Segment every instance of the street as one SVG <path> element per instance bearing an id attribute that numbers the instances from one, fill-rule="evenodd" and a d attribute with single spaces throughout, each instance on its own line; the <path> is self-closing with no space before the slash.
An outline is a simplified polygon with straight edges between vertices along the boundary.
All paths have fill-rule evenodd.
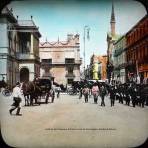
<path id="1" fill-rule="evenodd" d="M 84 147 L 134 147 L 140 145 L 145 141 L 148 136 L 147 130 L 148 128 L 148 106 L 142 108 L 137 106 L 135 108 L 120 104 L 116 100 L 114 108 L 110 106 L 110 100 L 107 96 L 105 99 L 105 107 L 100 106 L 101 102 L 100 97 L 98 100 L 98 104 L 94 104 L 92 96 L 89 100 L 88 103 L 84 103 L 84 98 L 78 100 L 78 95 L 72 96 L 65 94 L 61 94 L 59 99 L 55 98 L 55 102 L 51 103 L 31 106 L 24 106 L 24 102 L 22 102 L 21 116 L 10 115 L 9 110 L 13 101 L 11 97 L 5 97 L 0 94 L 0 108 L 1 130 L 3 138 L 6 143 L 11 146 L 18 147 L 32 147 L 47 147 L 51 148 L 58 147 L 79 147 L 77 148 Z M 13 114 L 16 112 L 14 110 Z"/>

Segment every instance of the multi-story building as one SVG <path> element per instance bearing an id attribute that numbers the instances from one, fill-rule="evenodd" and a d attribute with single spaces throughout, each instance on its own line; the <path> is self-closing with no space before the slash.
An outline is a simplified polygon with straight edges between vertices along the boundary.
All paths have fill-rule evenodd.
<path id="1" fill-rule="evenodd" d="M 87 65 L 87 66 L 85 70 L 85 79 L 87 80 L 91 80 L 92 78 L 92 65 Z"/>
<path id="2" fill-rule="evenodd" d="M 93 54 L 91 58 L 91 64 L 90 62 L 91 67 L 90 65 L 91 68 L 92 66 L 90 76 L 93 76 L 91 78 L 95 80 L 101 79 L 102 80 L 106 80 L 107 76 L 106 70 L 107 66 L 107 56 L 106 55 L 100 56 L 95 55 Z"/>
<path id="3" fill-rule="evenodd" d="M 33 81 L 34 79 L 35 78 L 40 76 L 40 65 L 39 48 L 39 39 L 41 36 L 41 35 L 31 16 L 31 20 L 18 20 L 18 25 L 17 29 L 18 31 L 18 35 L 19 41 L 18 39 L 19 47 L 19 48 L 17 52 L 16 53 L 17 57 L 19 61 L 20 80 L 21 81 Z"/>
<path id="4" fill-rule="evenodd" d="M 5 8 L 4 8 L 0 16 L 0 31 L 1 35 L 3 38 L 0 42 L 0 70 L 1 68 L 0 75 L 0 80 L 4 78 L 8 85 L 12 86 L 18 81 L 28 81 L 28 80 L 32 81 L 36 75 L 37 74 L 39 74 L 39 46 L 38 48 L 40 34 L 38 30 L 38 29 L 33 22 L 33 20 L 24 21 L 20 21 L 14 17 L 14 16 L 11 9 L 10 11 L 7 7 Z M 37 66 L 34 65 L 37 63 Z"/>
<path id="5" fill-rule="evenodd" d="M 116 34 L 115 29 L 115 22 L 116 24 L 115 19 L 114 6 L 112 2 L 112 7 L 111 18 L 110 22 L 111 28 L 111 32 L 108 32 L 107 35 L 107 77 L 109 80 L 109 82 L 112 77 L 113 79 L 113 54 L 114 44 L 118 39 L 120 36 L 121 35 Z"/>
<path id="6" fill-rule="evenodd" d="M 92 68 L 91 70 L 92 70 L 91 74 L 92 72 L 92 79 L 94 80 L 98 80 L 99 79 L 98 74 L 99 70 L 98 57 L 97 56 L 93 54 L 91 57 L 90 62 L 90 64 Z"/>
<path id="7" fill-rule="evenodd" d="M 107 55 L 102 55 L 104 56 L 98 56 L 98 60 L 100 64 L 100 79 L 102 80 L 106 80 L 107 78 L 106 67 L 107 69 Z"/>
<path id="8" fill-rule="evenodd" d="M 145 15 L 141 20 L 126 33 L 126 38 L 127 46 L 126 50 L 127 66 L 127 79 L 130 80 L 131 78 L 139 80 L 139 77 L 141 82 L 146 78 L 148 78 L 148 15 Z"/>
<path id="9" fill-rule="evenodd" d="M 114 79 L 120 81 L 121 83 L 125 83 L 126 81 L 126 54 L 125 50 L 126 46 L 126 39 L 124 34 L 123 36 L 118 39 L 114 44 L 114 58 L 113 62 L 114 68 Z"/>
<path id="10" fill-rule="evenodd" d="M 2 37 L 0 41 L 0 75 L 0 79 L 1 81 L 4 77 L 4 80 L 10 85 L 16 84 L 14 83 L 19 80 L 19 76 L 18 78 L 19 72 L 19 62 L 17 58 L 16 57 L 16 47 L 18 46 L 17 33 L 16 31 L 11 31 L 11 29 L 15 30 L 17 25 L 17 20 L 14 16 L 12 12 L 12 10 L 10 10 L 7 8 L 6 8 L 1 12 L 0 19 L 0 29 L 1 37 Z"/>
<path id="11" fill-rule="evenodd" d="M 72 34 L 68 34 L 67 37 L 67 41 L 59 41 L 59 38 L 57 42 L 48 42 L 48 41 L 40 43 L 40 49 L 41 67 L 41 76 L 50 78 L 53 77 L 55 82 L 59 83 L 60 84 L 64 84 L 64 85 L 72 83 L 72 81 L 80 81 L 80 68 L 81 62 L 80 53 L 79 36 L 78 34 L 74 35 Z"/>

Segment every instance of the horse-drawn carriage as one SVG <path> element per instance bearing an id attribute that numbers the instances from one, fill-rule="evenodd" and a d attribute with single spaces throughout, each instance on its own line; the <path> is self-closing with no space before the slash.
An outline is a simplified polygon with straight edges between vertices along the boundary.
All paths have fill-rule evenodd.
<path id="1" fill-rule="evenodd" d="M 43 78 L 40 78 L 32 82 L 23 82 L 22 87 L 23 92 L 25 100 L 25 105 L 30 106 L 28 105 L 38 104 L 40 105 L 41 104 L 41 100 L 44 99 L 45 99 L 45 103 L 48 103 L 48 98 L 51 88 L 51 80 Z"/>

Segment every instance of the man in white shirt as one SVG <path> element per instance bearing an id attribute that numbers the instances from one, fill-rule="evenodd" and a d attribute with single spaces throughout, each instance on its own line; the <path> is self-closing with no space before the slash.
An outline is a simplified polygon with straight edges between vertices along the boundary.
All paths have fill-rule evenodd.
<path id="1" fill-rule="evenodd" d="M 20 84 L 21 83 L 17 82 L 15 87 L 13 89 L 12 98 L 13 96 L 13 101 L 14 101 L 12 105 L 12 108 L 9 110 L 10 114 L 11 115 L 12 115 L 12 111 L 14 111 L 17 107 L 16 115 L 22 115 L 20 114 L 19 114 L 21 107 L 20 102 L 21 104 L 22 99 L 22 95 L 21 91 Z"/>

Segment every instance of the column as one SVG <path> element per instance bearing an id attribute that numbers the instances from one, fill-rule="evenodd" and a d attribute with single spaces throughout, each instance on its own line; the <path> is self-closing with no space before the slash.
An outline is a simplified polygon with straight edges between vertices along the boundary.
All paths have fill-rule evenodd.
<path id="1" fill-rule="evenodd" d="M 34 47 L 33 42 L 33 37 L 34 39 L 33 34 L 31 34 L 31 48 L 30 53 L 33 53 L 33 45 Z"/>

